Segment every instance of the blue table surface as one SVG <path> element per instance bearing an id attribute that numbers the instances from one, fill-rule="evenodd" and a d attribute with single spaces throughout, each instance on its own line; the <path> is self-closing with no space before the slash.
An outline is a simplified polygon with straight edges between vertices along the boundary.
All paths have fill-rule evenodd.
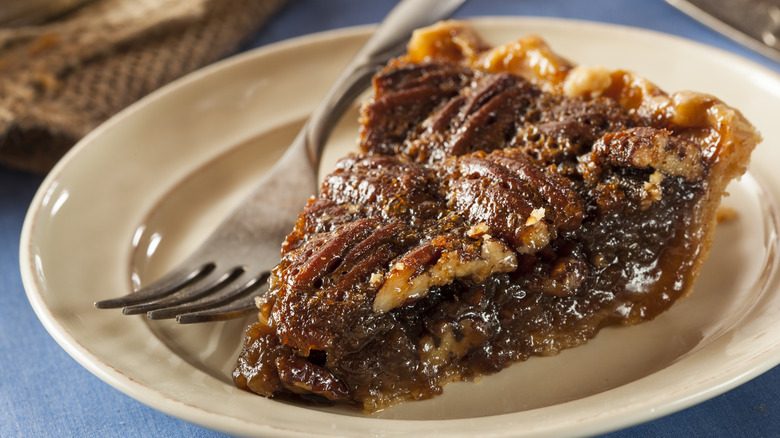
<path id="1" fill-rule="evenodd" d="M 36 317 L 26 298 L 19 272 L 18 247 L 24 215 L 43 177 L 0 167 L 0 339 L 0 437 L 54 436 L 217 437 L 223 435 L 158 412 L 119 392 L 85 370 L 56 344 Z M 503 15 L 561 17 L 642 27 L 681 36 L 733 52 L 780 73 L 780 64 L 752 52 L 700 24 L 660 0 L 471 0 L 457 12 L 456 17 Z M 612 438 L 633 437 L 780 437 L 780 366 L 722 395 L 674 414 L 607 435 Z M 377 22 L 394 6 L 396 0 L 291 0 L 252 40 L 243 50 L 247 50 L 297 36 L 331 29 Z"/>

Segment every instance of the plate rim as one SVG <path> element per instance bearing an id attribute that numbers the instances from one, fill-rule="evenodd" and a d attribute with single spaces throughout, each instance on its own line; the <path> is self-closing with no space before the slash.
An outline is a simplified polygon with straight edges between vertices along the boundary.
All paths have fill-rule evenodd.
<path id="1" fill-rule="evenodd" d="M 43 200 L 53 184 L 74 158 L 85 152 L 96 137 L 136 112 L 140 111 L 151 102 L 163 98 L 174 90 L 197 82 L 205 77 L 226 69 L 240 68 L 241 64 L 272 53 L 290 50 L 313 42 L 367 35 L 376 25 L 359 25 L 308 34 L 262 46 L 217 62 L 176 80 L 142 98 L 102 124 L 77 143 L 55 166 L 44 180 L 33 198 L 22 228 L 19 253 L 23 284 L 28 298 L 38 318 L 58 344 L 81 365 L 105 382 L 141 403 L 178 418 L 213 429 L 233 433 L 252 433 L 267 432 L 279 436 L 301 436 L 299 431 L 280 429 L 272 425 L 247 422 L 246 427 L 225 427 L 224 419 L 238 422 L 242 420 L 209 411 L 200 407 L 172 398 L 134 380 L 93 354 L 59 321 L 47 304 L 34 275 L 35 266 L 31 256 L 33 252 L 31 239 L 37 216 L 43 207 Z M 737 61 L 770 76 L 780 83 L 780 76 L 769 68 L 730 52 L 679 36 L 653 30 L 617 24 L 564 18 L 501 16 L 482 16 L 463 18 L 477 25 L 497 21 L 520 23 L 530 21 L 537 25 L 550 26 L 575 25 L 621 32 L 630 32 L 637 37 L 687 43 L 698 50 L 708 50 L 720 57 Z M 780 348 L 775 348 L 772 361 L 765 361 L 716 386 L 700 392 L 681 401 L 663 406 L 647 406 L 612 422 L 609 427 L 592 423 L 577 426 L 578 433 L 604 433 L 654 419 L 699 403 L 723 393 L 765 372 L 780 363 Z M 401 420 L 371 419 L 372 422 L 389 423 L 417 422 L 426 420 Z M 455 423 L 475 420 L 468 418 L 453 420 L 430 420 L 437 422 Z M 507 419 L 519 413 L 508 413 L 490 417 Z M 508 432 L 497 431 L 492 434 L 498 436 Z M 548 433 L 562 433 L 567 431 L 554 430 Z"/>

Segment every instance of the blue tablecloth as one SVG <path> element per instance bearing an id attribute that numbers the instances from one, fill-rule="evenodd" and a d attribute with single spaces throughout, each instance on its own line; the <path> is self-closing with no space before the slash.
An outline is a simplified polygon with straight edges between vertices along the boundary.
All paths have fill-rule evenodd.
<path id="1" fill-rule="evenodd" d="M 0 167 L 0 338 L 0 437 L 56 436 L 128 436 L 141 437 L 218 436 L 222 435 L 160 413 L 124 395 L 90 374 L 60 348 L 39 323 L 25 296 L 19 273 L 18 248 L 21 228 L 26 209 L 43 178 Z M 636 26 L 678 35 L 733 52 L 780 72 L 780 65 L 750 51 L 696 22 L 660 0 L 471 0 L 455 15 L 459 17 L 504 15 L 563 17 Z M 780 437 L 780 366 L 739 387 L 713 399 L 678 413 L 607 435 L 611 437 Z M 336 28 L 378 22 L 395 4 L 394 0 L 293 0 L 256 35 L 247 50 L 300 35 Z"/>

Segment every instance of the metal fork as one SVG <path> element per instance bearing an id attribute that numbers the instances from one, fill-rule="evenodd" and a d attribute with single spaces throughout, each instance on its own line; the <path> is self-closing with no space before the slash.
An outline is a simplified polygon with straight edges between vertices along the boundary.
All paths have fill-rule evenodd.
<path id="1" fill-rule="evenodd" d="M 324 145 L 335 123 L 357 97 L 368 85 L 372 76 L 391 58 L 401 53 L 413 30 L 433 23 L 450 16 L 465 0 L 403 0 L 392 10 L 365 45 L 359 51 L 311 115 L 298 135 L 282 157 L 253 191 L 196 251 L 170 272 L 158 280 L 124 297 L 94 302 L 95 307 L 103 309 L 121 307 L 125 315 L 145 313 L 151 319 L 175 318 L 181 324 L 229 319 L 243 315 L 254 309 L 254 299 L 267 291 L 267 282 L 271 269 L 279 262 L 281 242 L 292 229 L 298 213 L 311 195 L 317 192 L 317 170 Z"/>

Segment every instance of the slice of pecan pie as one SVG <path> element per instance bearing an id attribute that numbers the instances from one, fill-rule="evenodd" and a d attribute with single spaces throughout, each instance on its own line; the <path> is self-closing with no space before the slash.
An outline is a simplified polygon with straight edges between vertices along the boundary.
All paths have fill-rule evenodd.
<path id="1" fill-rule="evenodd" d="M 296 394 L 354 403 L 371 412 L 404 400 L 435 397 L 447 382 L 474 379 L 535 355 L 550 355 L 585 342 L 608 324 L 634 324 L 653 319 L 690 290 L 709 249 L 718 205 L 728 182 L 745 172 L 750 153 L 761 138 L 741 114 L 712 96 L 690 92 L 667 94 L 631 72 L 572 66 L 534 36 L 491 49 L 463 22 L 446 22 L 417 32 L 406 55 L 390 63 L 374 80 L 375 94 L 361 109 L 361 153 L 343 158 L 304 209 L 282 248 L 282 259 L 270 279 L 270 291 L 258 300 L 259 320 L 250 327 L 233 377 L 237 386 L 265 396 Z"/>

